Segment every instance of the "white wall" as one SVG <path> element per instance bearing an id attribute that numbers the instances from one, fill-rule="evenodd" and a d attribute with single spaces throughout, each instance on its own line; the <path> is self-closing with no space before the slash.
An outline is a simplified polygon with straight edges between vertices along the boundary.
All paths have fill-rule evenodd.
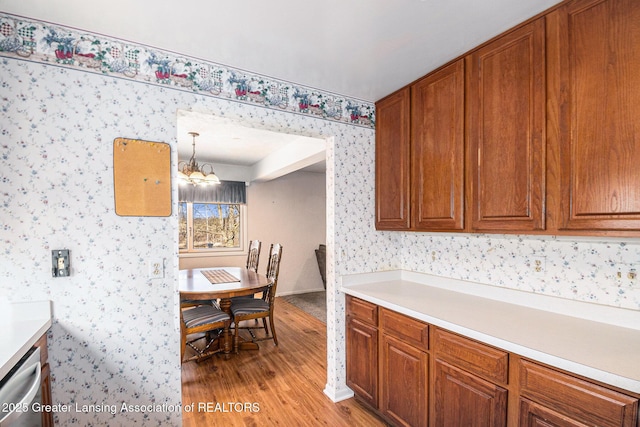
<path id="1" fill-rule="evenodd" d="M 265 272 L 269 247 L 271 243 L 279 243 L 284 246 L 277 292 L 278 296 L 324 290 L 314 251 L 320 243 L 326 243 L 326 193 L 325 174 L 299 171 L 271 181 L 251 184 L 247 189 L 248 233 L 249 239 L 259 239 L 262 243 L 259 271 Z M 191 268 L 225 266 L 245 266 L 246 255 L 229 257 L 220 256 L 206 257 L 180 257 L 180 269 Z"/>
<path id="2" fill-rule="evenodd" d="M 326 242 L 326 208 L 325 173 L 296 172 L 272 181 L 253 184 L 248 188 L 249 210 L 249 232 L 252 239 L 260 239 L 263 243 L 260 266 L 260 270 L 266 269 L 266 259 L 270 243 L 282 243 L 283 250 L 277 294 L 284 295 L 322 290 L 324 289 L 318 267 L 314 250 L 318 248 L 318 244 Z"/>

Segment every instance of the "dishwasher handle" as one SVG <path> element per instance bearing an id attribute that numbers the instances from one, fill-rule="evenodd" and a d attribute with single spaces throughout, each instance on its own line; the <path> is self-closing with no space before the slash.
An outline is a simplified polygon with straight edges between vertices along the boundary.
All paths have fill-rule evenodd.
<path id="1" fill-rule="evenodd" d="M 6 389 L 10 390 L 13 388 L 21 388 L 23 383 L 28 380 L 29 377 L 34 376 L 32 383 L 29 386 L 23 397 L 19 402 L 11 403 L 13 406 L 9 412 L 0 419 L 0 427 L 9 426 L 11 422 L 19 417 L 26 412 L 24 409 L 31 410 L 30 406 L 34 398 L 40 389 L 41 377 L 41 364 L 39 360 L 31 369 L 27 369 L 17 374 L 8 381 L 3 387 L 3 393 Z"/>

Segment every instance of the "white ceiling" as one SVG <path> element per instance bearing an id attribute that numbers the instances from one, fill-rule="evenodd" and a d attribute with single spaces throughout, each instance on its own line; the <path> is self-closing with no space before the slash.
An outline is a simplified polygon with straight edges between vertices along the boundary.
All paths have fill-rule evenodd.
<path id="1" fill-rule="evenodd" d="M 561 0 L 321 0 L 312 2 L 295 0 L 183 0 L 112 0 L 99 2 L 83 0 L 0 0 L 0 11 L 20 15 L 143 44 L 337 94 L 373 102 L 426 74 L 481 43 L 548 8 Z M 269 144 L 266 137 L 232 155 L 238 163 L 255 163 L 255 156 Z M 203 133 L 206 125 L 189 124 L 191 130 Z M 254 159 L 237 159 L 237 153 L 251 154 Z M 218 148 L 217 153 L 232 156 L 226 149 Z M 237 147 L 239 143 L 231 137 L 227 143 Z M 181 133 L 179 129 L 179 148 L 182 153 Z"/>
<path id="2" fill-rule="evenodd" d="M 323 0 L 311 1 L 289 0 L 120 0 L 98 1 L 76 0 L 0 0 L 0 10 L 135 42 L 319 89 L 372 102 L 377 100 L 509 28 L 559 2 L 559 0 Z"/>
<path id="3" fill-rule="evenodd" d="M 188 132 L 196 132 L 200 135 L 195 137 L 195 159 L 201 166 L 205 163 L 211 163 L 217 175 L 223 180 L 236 180 L 248 182 L 263 181 L 274 179 L 300 169 L 310 172 L 325 172 L 325 151 L 326 143 L 324 139 L 282 133 L 254 127 L 249 122 L 242 122 L 201 112 L 178 110 L 177 118 L 178 160 L 187 162 L 192 155 L 194 138 Z"/>

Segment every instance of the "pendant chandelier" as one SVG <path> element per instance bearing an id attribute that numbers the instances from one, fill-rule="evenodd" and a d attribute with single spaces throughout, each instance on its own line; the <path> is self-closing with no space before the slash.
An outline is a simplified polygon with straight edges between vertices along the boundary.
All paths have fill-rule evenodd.
<path id="1" fill-rule="evenodd" d="M 193 153 L 188 163 L 183 161 L 178 163 L 178 176 L 180 184 L 205 185 L 220 184 L 220 179 L 215 175 L 212 164 L 206 163 L 200 166 L 199 166 L 195 158 L 195 138 L 200 135 L 196 132 L 188 132 L 193 138 Z M 208 166 L 209 172 L 204 171 Z"/>

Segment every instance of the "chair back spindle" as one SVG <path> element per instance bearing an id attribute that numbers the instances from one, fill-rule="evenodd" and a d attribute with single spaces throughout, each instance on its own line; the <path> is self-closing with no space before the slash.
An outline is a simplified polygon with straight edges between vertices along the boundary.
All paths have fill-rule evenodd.
<path id="1" fill-rule="evenodd" d="M 248 253 L 247 255 L 246 268 L 257 272 L 258 270 L 259 259 L 261 247 L 261 241 L 257 240 L 252 240 L 250 243 Z"/>
<path id="2" fill-rule="evenodd" d="M 282 256 L 282 244 L 271 244 L 269 255 L 268 263 L 266 272 L 266 276 L 270 284 L 269 290 L 265 293 L 267 294 L 269 303 L 271 304 L 276 292 L 277 283 L 279 272 L 281 256 Z"/>

